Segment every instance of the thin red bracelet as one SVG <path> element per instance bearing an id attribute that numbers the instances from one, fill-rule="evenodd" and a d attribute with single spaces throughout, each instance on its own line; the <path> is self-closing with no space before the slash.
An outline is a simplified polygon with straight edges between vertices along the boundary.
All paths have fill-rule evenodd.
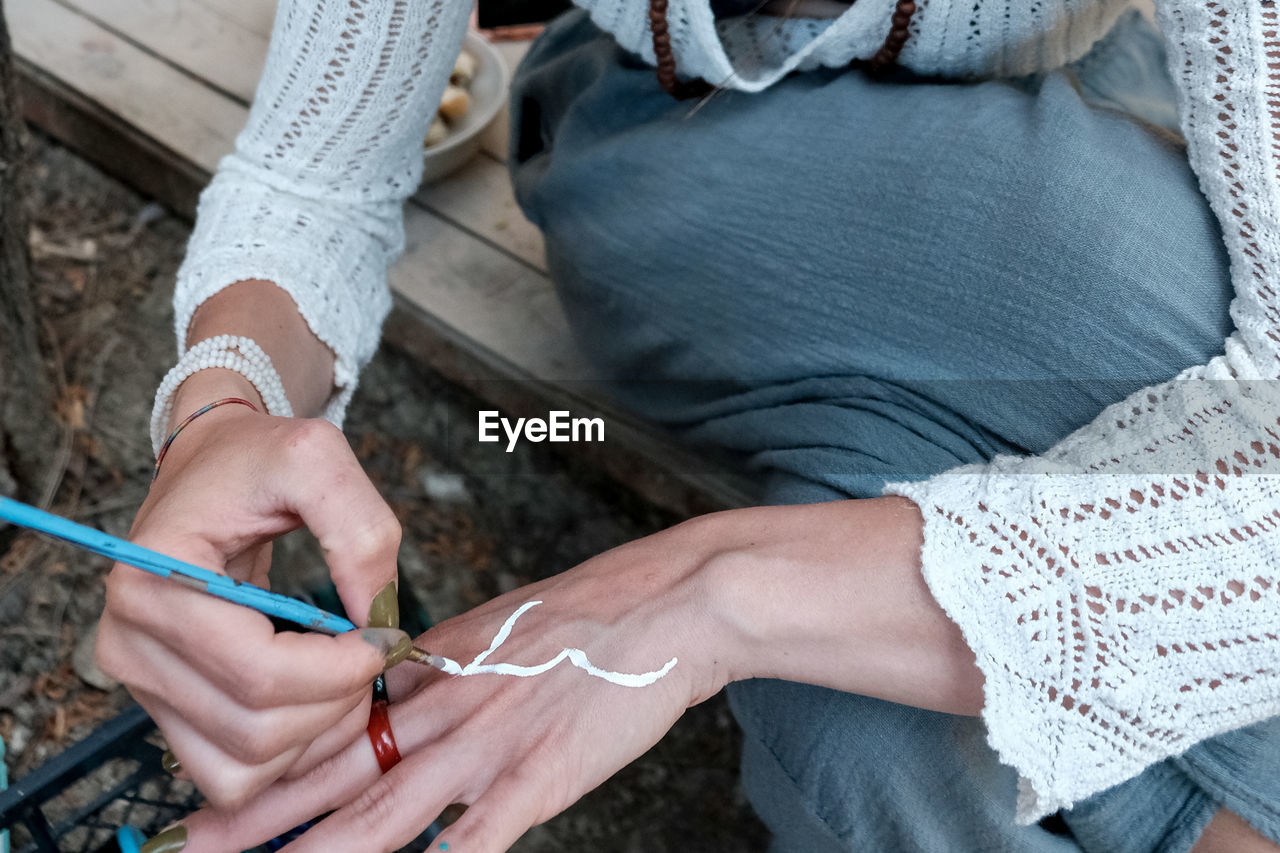
<path id="1" fill-rule="evenodd" d="M 372 703 L 370 716 L 367 728 L 367 733 L 373 748 L 378 765 L 384 774 L 398 764 L 401 758 L 390 724 L 386 701 L 378 700 Z"/>
<path id="2" fill-rule="evenodd" d="M 158 454 L 153 471 L 152 481 L 156 479 L 162 463 L 173 441 L 184 428 L 197 418 L 217 407 L 227 404 L 239 404 L 247 406 L 256 412 L 260 410 L 251 402 L 242 398 L 232 398 L 219 399 L 197 410 L 188 416 L 172 431 L 163 444 Z"/>

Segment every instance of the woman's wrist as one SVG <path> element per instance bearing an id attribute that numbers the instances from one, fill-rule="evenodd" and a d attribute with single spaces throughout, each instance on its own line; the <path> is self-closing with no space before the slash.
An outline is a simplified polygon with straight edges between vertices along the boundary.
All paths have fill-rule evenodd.
<path id="1" fill-rule="evenodd" d="M 188 348 L 203 340 L 220 335 L 244 336 L 253 340 L 268 356 L 295 414 L 300 417 L 314 417 L 320 415 L 334 390 L 334 353 L 311 330 L 290 295 L 271 281 L 247 280 L 229 285 L 204 302 L 195 313 L 188 329 L 185 343 Z"/>
<path id="2" fill-rule="evenodd" d="M 231 397 L 247 400 L 263 413 L 311 417 L 321 414 L 333 391 L 334 354 L 313 334 L 289 294 L 270 281 L 248 280 L 229 285 L 206 300 L 191 319 L 184 344 L 187 354 L 158 390 L 151 430 L 156 449 L 188 415 L 215 401 Z M 225 367 L 208 367 L 211 361 Z"/>
<path id="3" fill-rule="evenodd" d="M 219 368 L 211 368 L 194 374 L 181 384 L 174 394 L 173 407 L 165 429 L 165 437 L 173 437 L 159 453 L 156 475 L 180 470 L 199 453 L 210 431 L 219 429 L 240 417 L 260 417 L 267 411 L 254 385 L 238 372 Z M 252 404 L 258 412 L 241 405 L 222 406 L 209 410 L 185 425 L 177 437 L 172 433 L 192 414 L 217 401 L 230 398 L 244 400 Z"/>
<path id="4" fill-rule="evenodd" d="M 982 676 L 959 630 L 934 600 L 919 569 L 923 522 L 915 504 L 904 498 L 890 497 L 806 505 L 735 510 L 696 520 L 691 533 L 709 556 L 700 572 L 719 630 L 729 636 L 726 681 L 763 677 L 809 683 L 953 713 L 978 714 L 982 704 Z"/>
<path id="5" fill-rule="evenodd" d="M 194 373 L 182 383 L 174 394 L 173 408 L 166 427 L 166 435 L 193 412 L 219 399 L 240 398 L 252 403 L 261 414 L 267 411 L 257 388 L 243 375 L 233 370 L 218 368 L 211 368 Z"/>

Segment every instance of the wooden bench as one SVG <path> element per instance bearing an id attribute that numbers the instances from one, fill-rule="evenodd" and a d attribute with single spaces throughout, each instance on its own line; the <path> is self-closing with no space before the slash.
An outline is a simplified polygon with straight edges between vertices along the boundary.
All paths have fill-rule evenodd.
<path id="1" fill-rule="evenodd" d="M 611 409 L 590 387 L 599 378 L 576 348 L 547 273 L 541 235 L 517 208 L 506 172 L 506 110 L 485 134 L 482 153 L 455 175 L 419 191 L 406 206 L 406 254 L 389 274 L 397 305 L 386 327 L 387 340 L 517 417 L 544 414 L 551 408 L 607 417 L 608 442 L 574 446 L 610 473 L 663 507 L 687 514 L 746 503 L 745 481 L 721 471 L 635 420 Z M 22 80 L 27 120 L 106 170 L 188 218 L 193 215 L 198 194 L 244 124 L 267 48 L 275 4 L 256 0 L 7 0 L 5 6 Z M 513 68 L 527 45 L 513 43 L 498 45 Z"/>

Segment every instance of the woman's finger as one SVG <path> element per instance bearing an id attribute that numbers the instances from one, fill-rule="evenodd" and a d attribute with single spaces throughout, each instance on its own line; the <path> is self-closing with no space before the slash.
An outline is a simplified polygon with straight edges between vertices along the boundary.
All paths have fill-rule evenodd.
<path id="1" fill-rule="evenodd" d="M 527 762 L 505 773 L 467 809 L 463 815 L 439 835 L 433 844 L 437 850 L 463 853 L 500 853 L 507 850 L 531 827 L 552 817 L 541 812 L 546 799 L 546 786 L 551 781 Z"/>
<path id="2" fill-rule="evenodd" d="M 355 791 L 352 799 L 284 850 L 288 853 L 326 853 L 337 850 L 394 851 L 411 841 L 452 802 L 470 802 L 472 789 L 489 771 L 479 759 L 483 748 L 472 738 L 453 737 L 418 750 L 384 775 L 379 776 Z"/>
<path id="3" fill-rule="evenodd" d="M 267 542 L 262 545 L 250 549 L 227 559 L 225 566 L 225 573 L 231 577 L 240 579 L 264 588 L 270 588 L 269 574 L 272 558 L 272 542 Z"/>
<path id="4" fill-rule="evenodd" d="M 230 756 L 192 727 L 162 697 L 143 691 L 135 691 L 135 698 L 164 731 L 171 748 L 202 794 L 217 808 L 233 809 L 245 803 L 249 797 L 280 776 L 302 753 L 302 747 L 295 747 L 261 765 L 249 765 Z"/>
<path id="5" fill-rule="evenodd" d="M 304 776 L 324 761 L 339 753 L 352 743 L 363 740 L 367 742 L 367 728 L 369 717 L 369 704 L 366 697 L 361 697 L 337 723 L 311 742 L 297 760 L 284 775 L 284 779 L 295 779 Z"/>
<path id="6" fill-rule="evenodd" d="M 181 821 L 188 830 L 188 843 L 183 853 L 224 853 L 229 850 L 247 849 L 320 815 L 344 806 L 377 784 L 382 775 L 368 737 L 357 737 L 328 759 L 323 760 L 304 776 L 277 781 L 235 810 L 208 808 L 197 811 Z M 404 760 L 387 775 L 403 773 L 421 761 L 420 753 L 429 751 L 454 725 L 453 715 L 443 708 L 427 708 L 420 701 L 415 709 L 400 703 L 389 708 L 390 722 Z M 405 783 L 412 786 L 413 796 L 422 796 L 427 789 L 419 778 Z M 327 849 L 376 850 L 361 840 L 351 847 L 333 847 Z"/>
<path id="7" fill-rule="evenodd" d="M 305 822 L 345 804 L 361 790 L 382 775 L 368 742 L 355 741 L 301 778 L 277 781 L 236 810 L 227 810 L 205 807 L 182 819 L 188 838 L 184 853 L 225 853 L 232 850 L 248 850 Z"/>
<path id="8" fill-rule="evenodd" d="M 111 619 L 104 619 L 98 654 L 102 668 L 128 684 L 147 674 L 123 648 L 128 637 L 149 636 L 168 646 L 195 671 L 250 708 L 256 708 L 339 699 L 365 689 L 382 670 L 397 643 L 411 642 L 404 632 L 355 631 L 335 637 L 293 632 L 276 632 L 267 617 L 229 602 L 221 601 L 127 566 L 117 566 L 109 580 L 108 593 Z"/>
<path id="9" fill-rule="evenodd" d="M 295 747 L 306 750 L 355 708 L 368 705 L 368 690 L 364 689 L 336 699 L 255 710 L 246 707 L 207 681 L 192 676 L 187 664 L 162 645 L 141 636 L 129 644 L 131 657 L 146 673 L 145 679 L 132 683 L 131 688 L 160 698 L 190 727 L 208 739 L 217 741 L 224 752 L 249 765 L 262 764 Z"/>
<path id="10" fill-rule="evenodd" d="M 290 477 L 272 480 L 274 510 L 294 512 L 317 539 L 323 550 L 333 581 L 347 613 L 356 624 L 364 625 L 373 598 L 397 577 L 397 556 L 402 530 L 393 512 L 371 483 L 340 430 L 326 421 L 314 420 L 295 424 L 282 461 Z"/>

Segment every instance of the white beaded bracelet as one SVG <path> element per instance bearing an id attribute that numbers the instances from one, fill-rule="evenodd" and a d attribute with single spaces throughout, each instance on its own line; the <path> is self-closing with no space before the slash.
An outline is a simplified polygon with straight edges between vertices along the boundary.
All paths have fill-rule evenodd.
<path id="1" fill-rule="evenodd" d="M 241 374 L 256 388 L 264 403 L 268 414 L 284 417 L 294 416 L 282 382 L 269 357 L 252 339 L 242 336 L 220 335 L 199 342 L 186 351 L 175 366 L 166 374 L 157 390 L 150 425 L 150 431 L 154 454 L 158 453 L 166 437 L 165 431 L 173 412 L 173 397 L 181 383 L 196 372 L 212 368 L 230 369 Z"/>

